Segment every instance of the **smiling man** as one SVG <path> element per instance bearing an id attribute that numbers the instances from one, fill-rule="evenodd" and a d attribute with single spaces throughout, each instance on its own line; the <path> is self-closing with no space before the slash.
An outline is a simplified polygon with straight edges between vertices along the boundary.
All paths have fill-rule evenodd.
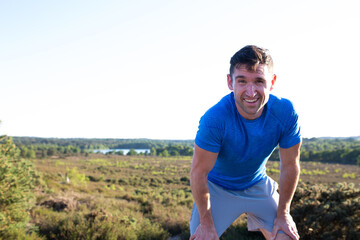
<path id="1" fill-rule="evenodd" d="M 195 148 L 191 172 L 191 189 L 195 201 L 190 223 L 191 239 L 202 240 L 218 239 L 225 230 L 243 213 L 247 214 L 248 227 L 249 231 L 261 231 L 266 239 L 299 239 L 296 226 L 290 214 L 290 205 L 298 182 L 300 169 L 299 164 L 301 137 L 298 116 L 289 100 L 276 97 L 270 94 L 276 81 L 276 76 L 273 72 L 273 62 L 268 50 L 253 46 L 245 46 L 232 57 L 230 63 L 230 71 L 227 77 L 227 85 L 232 92 L 207 111 L 201 119 L 195 141 Z M 266 163 L 272 152 L 279 145 L 281 166 L 279 184 L 266 175 Z"/>

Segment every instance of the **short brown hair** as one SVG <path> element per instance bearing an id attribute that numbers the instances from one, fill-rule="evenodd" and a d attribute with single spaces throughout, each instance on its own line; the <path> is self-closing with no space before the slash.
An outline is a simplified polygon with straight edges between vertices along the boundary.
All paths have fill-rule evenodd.
<path id="1" fill-rule="evenodd" d="M 242 65 L 246 65 L 246 68 L 252 71 L 255 71 L 258 65 L 261 64 L 265 64 L 268 68 L 269 72 L 273 72 L 273 60 L 270 54 L 269 50 L 255 46 L 256 45 L 247 45 L 241 49 L 233 55 L 230 61 L 230 76 L 232 76 L 234 69 L 239 67 Z"/>

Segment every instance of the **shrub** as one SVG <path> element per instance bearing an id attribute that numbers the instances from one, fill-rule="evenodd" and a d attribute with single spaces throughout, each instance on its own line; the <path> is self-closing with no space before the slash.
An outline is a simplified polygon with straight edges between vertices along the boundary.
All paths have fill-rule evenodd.
<path id="1" fill-rule="evenodd" d="M 292 214 L 302 239 L 360 239 L 360 189 L 356 189 L 353 184 L 342 183 L 333 188 L 329 188 L 322 185 L 316 185 L 312 186 L 304 184 L 300 184 L 295 194 L 293 202 Z"/>
<path id="2" fill-rule="evenodd" d="M 138 240 L 164 240 L 168 238 L 169 236 L 168 232 L 163 229 L 158 225 L 160 224 L 151 223 L 150 220 L 146 219 L 145 219 L 138 230 L 137 229 L 137 234 Z"/>
<path id="3" fill-rule="evenodd" d="M 355 179 L 356 178 L 355 173 L 344 173 L 342 176 L 342 178 L 346 178 Z"/>
<path id="4" fill-rule="evenodd" d="M 84 239 L 95 240 L 99 239 L 118 240 L 137 240 L 166 239 L 170 235 L 157 224 L 152 222 L 146 218 L 138 219 L 126 216 L 121 217 L 115 216 L 101 209 L 88 212 L 79 211 L 63 212 L 55 212 L 49 209 L 40 208 L 34 211 L 34 220 L 39 227 L 40 233 L 44 235 L 48 239 L 56 240 L 69 239 Z"/>
<path id="5" fill-rule="evenodd" d="M 86 177 L 90 180 L 88 181 L 95 182 L 99 182 L 100 181 L 100 177 L 96 177 L 96 176 L 95 176 L 90 175 Z"/>
<path id="6" fill-rule="evenodd" d="M 75 167 L 71 169 L 67 169 L 67 175 L 72 183 L 75 185 L 82 184 L 86 184 L 86 183 L 89 179 L 84 175 L 86 174 L 79 173 L 76 167 Z"/>

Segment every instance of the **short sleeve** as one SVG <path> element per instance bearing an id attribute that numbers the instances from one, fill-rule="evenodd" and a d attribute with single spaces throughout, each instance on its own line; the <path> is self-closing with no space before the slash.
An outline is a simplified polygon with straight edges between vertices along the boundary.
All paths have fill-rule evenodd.
<path id="1" fill-rule="evenodd" d="M 214 153 L 218 153 L 220 150 L 223 137 L 224 130 L 223 129 L 223 125 L 220 120 L 214 117 L 210 117 L 205 114 L 200 120 L 197 134 L 195 140 L 196 145 L 203 149 Z"/>
<path id="2" fill-rule="evenodd" d="M 301 129 L 299 122 L 299 117 L 290 101 L 289 104 L 287 114 L 287 120 L 285 121 L 283 126 L 284 126 L 279 143 L 280 148 L 289 148 L 301 142 L 301 133 L 300 129 Z"/>

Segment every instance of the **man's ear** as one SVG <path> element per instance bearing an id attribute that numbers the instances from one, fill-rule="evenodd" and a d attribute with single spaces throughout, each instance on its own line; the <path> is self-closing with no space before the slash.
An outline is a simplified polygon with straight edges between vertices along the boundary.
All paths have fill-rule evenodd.
<path id="1" fill-rule="evenodd" d="M 273 74 L 273 79 L 271 81 L 270 91 L 273 90 L 276 80 L 277 77 L 276 74 Z"/>
<path id="2" fill-rule="evenodd" d="M 227 80 L 228 88 L 232 91 L 233 90 L 233 86 L 231 76 L 229 73 L 227 76 Z"/>

